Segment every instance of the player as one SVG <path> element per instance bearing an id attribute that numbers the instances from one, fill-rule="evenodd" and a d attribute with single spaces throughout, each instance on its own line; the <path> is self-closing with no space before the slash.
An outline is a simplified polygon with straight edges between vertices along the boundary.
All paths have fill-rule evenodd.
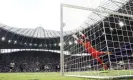
<path id="1" fill-rule="evenodd" d="M 22 62 L 19 66 L 20 72 L 24 72 L 24 64 Z"/>
<path id="2" fill-rule="evenodd" d="M 93 58 L 97 59 L 98 62 L 102 65 L 105 70 L 109 69 L 107 68 L 109 67 L 105 64 L 104 63 L 102 59 L 100 59 L 100 56 L 104 54 L 111 54 L 111 52 L 102 52 L 98 51 L 94 48 L 93 47 L 90 42 L 88 38 L 86 38 L 86 37 L 83 33 L 79 32 L 79 33 L 82 37 L 82 39 L 80 39 L 75 35 L 72 36 L 78 41 L 78 43 L 83 45 L 87 51 L 87 52 L 91 54 Z"/>
<path id="3" fill-rule="evenodd" d="M 15 64 L 16 63 L 12 62 L 10 64 L 10 71 L 8 72 L 12 72 L 15 66 Z"/>

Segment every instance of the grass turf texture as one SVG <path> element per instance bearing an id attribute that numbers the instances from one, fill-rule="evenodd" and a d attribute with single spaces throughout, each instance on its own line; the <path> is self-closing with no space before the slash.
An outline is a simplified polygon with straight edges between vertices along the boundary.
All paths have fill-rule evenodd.
<path id="1" fill-rule="evenodd" d="M 133 70 L 110 70 L 106 71 L 91 71 L 81 72 L 83 71 L 79 72 L 68 72 L 67 75 L 76 75 L 76 74 L 88 76 L 88 75 L 91 76 L 118 76 L 129 75 L 133 75 Z M 132 78 L 132 80 L 133 80 L 133 79 Z"/>
<path id="2" fill-rule="evenodd" d="M 36 73 L 0 73 L 0 80 L 97 80 L 99 79 L 94 79 L 80 78 L 74 77 L 60 76 L 60 73 L 52 72 L 38 72 Z M 116 71 L 112 71 L 102 72 L 103 71 L 99 72 L 101 75 L 106 73 L 106 74 L 110 75 L 114 76 L 113 75 L 117 74 L 118 71 L 122 71 L 119 73 L 124 74 L 127 72 L 127 73 L 130 71 L 126 70 L 128 71 L 114 70 Z M 75 75 L 79 73 L 82 75 L 85 75 L 91 72 L 74 72 Z M 131 79 L 112 79 L 115 80 L 133 80 L 133 78 Z M 97 72 L 92 72 L 91 75 L 94 74 L 93 76 L 97 76 L 96 75 Z M 133 76 L 133 69 L 131 72 Z M 106 78 L 105 80 L 107 80 Z"/>
<path id="3" fill-rule="evenodd" d="M 0 73 L 0 80 L 82 80 L 84 79 L 74 77 L 70 77 L 60 76 L 60 74 L 58 73 L 52 72 L 54 73 L 51 72 L 50 74 L 49 72 L 45 73 L 46 72 L 42 73 L 44 72 L 40 73 L 39 72 L 37 73 Z"/>

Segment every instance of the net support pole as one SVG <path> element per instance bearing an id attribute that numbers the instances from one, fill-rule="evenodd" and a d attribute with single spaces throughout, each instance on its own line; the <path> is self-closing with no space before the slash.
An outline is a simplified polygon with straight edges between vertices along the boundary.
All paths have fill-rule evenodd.
<path id="1" fill-rule="evenodd" d="M 109 49 L 107 39 L 105 28 L 104 20 L 102 18 L 103 29 L 105 34 L 104 34 L 106 46 L 107 48 L 108 53 L 109 51 Z M 111 59 L 109 54 L 107 54 L 108 56 L 109 64 L 111 70 L 112 68 Z"/>
<path id="2" fill-rule="evenodd" d="M 63 26 L 64 28 L 63 21 L 63 6 L 64 5 L 60 4 L 60 73 L 63 77 L 64 73 L 64 54 L 63 53 L 64 49 L 64 45 L 63 42 L 64 44 L 63 35 Z"/>
<path id="3" fill-rule="evenodd" d="M 115 12 L 113 11 L 101 10 L 91 8 L 79 6 L 75 5 L 67 4 L 63 4 L 62 3 L 63 7 L 67 7 L 71 8 L 84 10 L 89 11 L 103 13 L 110 14 L 122 16 L 129 17 L 133 18 L 133 15 L 121 13 Z"/>

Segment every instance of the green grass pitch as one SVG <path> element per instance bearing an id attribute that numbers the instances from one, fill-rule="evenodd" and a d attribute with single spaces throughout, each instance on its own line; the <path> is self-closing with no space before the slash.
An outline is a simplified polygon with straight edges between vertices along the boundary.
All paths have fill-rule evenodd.
<path id="1" fill-rule="evenodd" d="M 60 76 L 60 73 L 52 72 L 48 73 L 50 72 L 45 73 L 47 72 L 39 72 L 37 73 L 0 73 L 0 80 L 85 80 L 82 78 L 70 77 Z"/>
<path id="2" fill-rule="evenodd" d="M 89 76 L 87 75 L 92 76 L 118 76 L 129 75 L 133 75 L 133 70 L 109 70 L 105 71 L 91 71 L 81 72 L 83 71 L 77 72 L 77 74 L 84 75 Z M 73 73 L 71 72 L 66 73 L 69 75 L 74 75 L 76 72 Z"/>
<path id="3" fill-rule="evenodd" d="M 60 73 L 58 72 L 39 72 L 29 73 L 25 72 L 27 73 L 0 73 L 0 80 L 96 80 L 98 79 L 94 79 L 80 78 L 74 77 L 60 76 Z M 112 74 L 112 76 L 116 74 L 118 71 L 108 71 L 107 73 L 105 71 L 105 73 L 103 72 L 99 72 L 101 75 L 106 73 L 107 75 L 109 76 L 110 75 L 111 76 Z M 85 75 L 90 72 L 77 72 L 77 73 L 81 73 L 81 75 Z M 133 80 L 133 78 L 131 79 L 114 79 L 117 80 Z M 94 71 L 93 73 L 91 71 L 91 74 L 87 74 L 91 76 L 93 74 L 95 74 L 92 76 L 96 75 Z M 120 69 L 121 74 L 125 74 L 126 72 L 126 71 L 121 71 Z M 128 74 L 129 70 L 127 70 L 127 71 Z M 76 73 L 76 72 L 74 73 L 75 75 Z M 133 71 L 131 71 L 132 72 L 133 74 Z M 70 74 L 69 72 L 68 74 Z"/>

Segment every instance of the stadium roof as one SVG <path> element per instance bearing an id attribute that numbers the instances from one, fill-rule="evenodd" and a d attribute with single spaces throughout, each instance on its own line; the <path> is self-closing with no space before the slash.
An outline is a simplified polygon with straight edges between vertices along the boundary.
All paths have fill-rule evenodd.
<path id="1" fill-rule="evenodd" d="M 44 29 L 43 27 L 31 28 L 18 28 L 12 27 L 2 24 L 0 24 L 0 27 L 3 29 L 17 34 L 29 37 L 40 38 L 48 38 L 59 37 L 60 35 L 60 31 L 48 30 Z M 70 31 L 66 31 L 68 32 L 64 32 L 64 35 L 66 35 L 70 34 Z"/>
<path id="2" fill-rule="evenodd" d="M 127 2 L 131 1 L 129 0 L 104 0 L 104 2 L 99 5 L 98 8 L 95 8 L 100 11 L 100 10 L 103 11 L 105 11 L 105 10 L 109 12 L 117 12 L 122 13 L 117 10 L 122 9 L 122 8 L 126 3 L 127 5 Z M 101 20 L 111 15 L 111 14 L 106 13 L 102 13 L 102 12 L 101 13 L 97 12 L 92 12 L 84 22 L 79 28 L 79 30 L 86 29 L 87 27 L 95 24 Z"/>
<path id="3" fill-rule="evenodd" d="M 8 31 L 21 35 L 29 37 L 42 38 L 57 37 L 61 36 L 60 35 L 60 31 L 48 30 L 47 30 L 42 27 L 38 27 L 33 29 L 29 28 L 19 28 L 11 27 L 7 25 L 5 25 L 1 23 L 0 26 L 2 28 Z M 89 26 L 95 24 L 102 19 L 110 15 L 108 14 L 103 13 L 99 15 L 99 13 L 95 12 L 91 12 L 90 16 L 89 14 L 87 20 L 85 20 L 85 22 L 80 26 L 76 29 L 71 31 L 68 31 L 64 32 L 64 35 L 67 35 L 72 33 L 78 30 L 80 30 L 88 27 L 89 24 Z M 113 11 L 117 11 L 124 5 L 128 2 L 130 1 L 128 0 L 104 0 L 104 2 L 100 4 L 98 8 L 96 9 L 102 10 Z"/>

